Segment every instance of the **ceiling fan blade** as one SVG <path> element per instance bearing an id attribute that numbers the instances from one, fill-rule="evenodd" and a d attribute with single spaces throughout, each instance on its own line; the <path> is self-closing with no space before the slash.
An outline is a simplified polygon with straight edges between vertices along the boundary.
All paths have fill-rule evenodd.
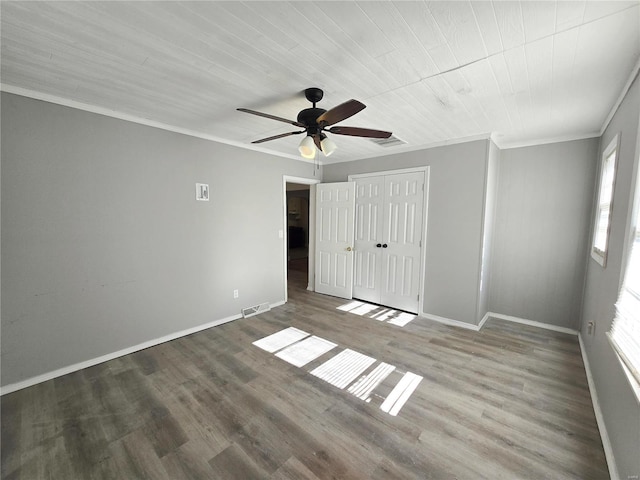
<path id="1" fill-rule="evenodd" d="M 252 142 L 250 142 L 255 144 L 269 141 L 285 137 L 298 134 L 304 133 L 306 131 L 302 131 L 290 132 L 273 136 L 261 139 Z"/>
<path id="2" fill-rule="evenodd" d="M 319 151 L 322 151 L 321 143 L 321 139 L 319 134 L 313 134 L 312 137 L 316 146 Z"/>
<path id="3" fill-rule="evenodd" d="M 332 125 L 352 116 L 367 107 L 357 100 L 352 99 L 327 111 L 318 117 L 316 121 L 321 127 Z"/>
<path id="4" fill-rule="evenodd" d="M 329 129 L 328 131 L 335 134 L 354 136 L 376 138 L 389 138 L 392 134 L 392 132 L 363 128 L 342 126 L 341 126 L 336 126 Z"/>
<path id="5" fill-rule="evenodd" d="M 305 125 L 299 122 L 272 115 L 248 109 L 242 108 L 237 108 L 238 111 L 255 115 L 279 121 L 300 127 L 305 127 Z"/>

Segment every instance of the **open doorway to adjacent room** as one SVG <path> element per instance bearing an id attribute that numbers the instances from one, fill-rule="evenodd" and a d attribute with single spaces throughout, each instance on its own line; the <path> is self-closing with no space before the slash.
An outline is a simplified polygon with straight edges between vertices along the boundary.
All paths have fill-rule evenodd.
<path id="1" fill-rule="evenodd" d="M 312 180 L 285 176 L 284 180 L 285 194 L 285 227 L 286 231 L 285 238 L 285 274 L 287 292 L 293 289 L 313 290 L 314 240 L 314 225 L 315 189 L 314 184 L 319 182 Z"/>
<path id="2" fill-rule="evenodd" d="M 310 186 L 306 185 L 287 183 L 287 236 L 288 240 L 287 251 L 287 257 L 290 267 L 302 263 L 308 263 L 309 249 L 309 212 Z"/>

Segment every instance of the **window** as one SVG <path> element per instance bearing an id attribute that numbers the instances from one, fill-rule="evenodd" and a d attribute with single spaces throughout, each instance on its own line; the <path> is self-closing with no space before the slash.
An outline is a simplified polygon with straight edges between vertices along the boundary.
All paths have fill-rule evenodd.
<path id="1" fill-rule="evenodd" d="M 633 234 L 627 261 L 624 279 L 616 305 L 616 314 L 609 335 L 612 345 L 627 368 L 629 373 L 640 387 L 640 181 L 636 181 L 636 194 L 635 217 L 631 226 Z"/>
<path id="2" fill-rule="evenodd" d="M 618 142 L 618 134 L 604 150 L 602 163 L 598 201 L 596 212 L 594 231 L 593 243 L 591 255 L 600 265 L 605 266 L 608 246 L 609 231 L 615 179 Z"/>

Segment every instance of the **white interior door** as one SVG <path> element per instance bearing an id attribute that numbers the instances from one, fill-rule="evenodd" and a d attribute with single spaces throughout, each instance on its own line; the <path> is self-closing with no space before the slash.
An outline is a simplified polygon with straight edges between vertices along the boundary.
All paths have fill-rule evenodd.
<path id="1" fill-rule="evenodd" d="M 419 299 L 421 247 L 423 214 L 424 174 L 420 172 L 385 176 L 385 201 L 383 211 L 384 224 L 383 229 L 383 248 L 381 296 L 380 303 L 389 306 L 414 313 L 418 312 Z"/>
<path id="2" fill-rule="evenodd" d="M 356 218 L 354 276 L 353 297 L 414 313 L 418 313 L 419 301 L 422 229 L 423 225 L 424 171 L 358 178 L 356 182 Z"/>
<path id="3" fill-rule="evenodd" d="M 355 183 L 351 182 L 318 184 L 316 188 L 316 262 L 315 291 L 321 293 L 348 299 L 352 298 L 353 286 L 353 257 L 354 235 Z"/>
<path id="4" fill-rule="evenodd" d="M 383 211 L 385 188 L 384 176 L 356 180 L 356 221 L 354 251 L 354 280 L 353 297 L 375 303 L 380 303 L 382 263 Z"/>

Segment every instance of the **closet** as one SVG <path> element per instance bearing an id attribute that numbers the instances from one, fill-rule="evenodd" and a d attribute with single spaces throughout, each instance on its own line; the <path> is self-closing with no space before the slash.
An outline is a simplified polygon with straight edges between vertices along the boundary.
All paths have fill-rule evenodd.
<path id="1" fill-rule="evenodd" d="M 418 313 L 422 249 L 422 237 L 424 218 L 423 210 L 425 190 L 425 172 L 412 172 L 375 176 L 365 176 L 354 178 L 356 184 L 355 211 L 354 270 L 353 298 L 379 304 L 414 313 Z"/>

